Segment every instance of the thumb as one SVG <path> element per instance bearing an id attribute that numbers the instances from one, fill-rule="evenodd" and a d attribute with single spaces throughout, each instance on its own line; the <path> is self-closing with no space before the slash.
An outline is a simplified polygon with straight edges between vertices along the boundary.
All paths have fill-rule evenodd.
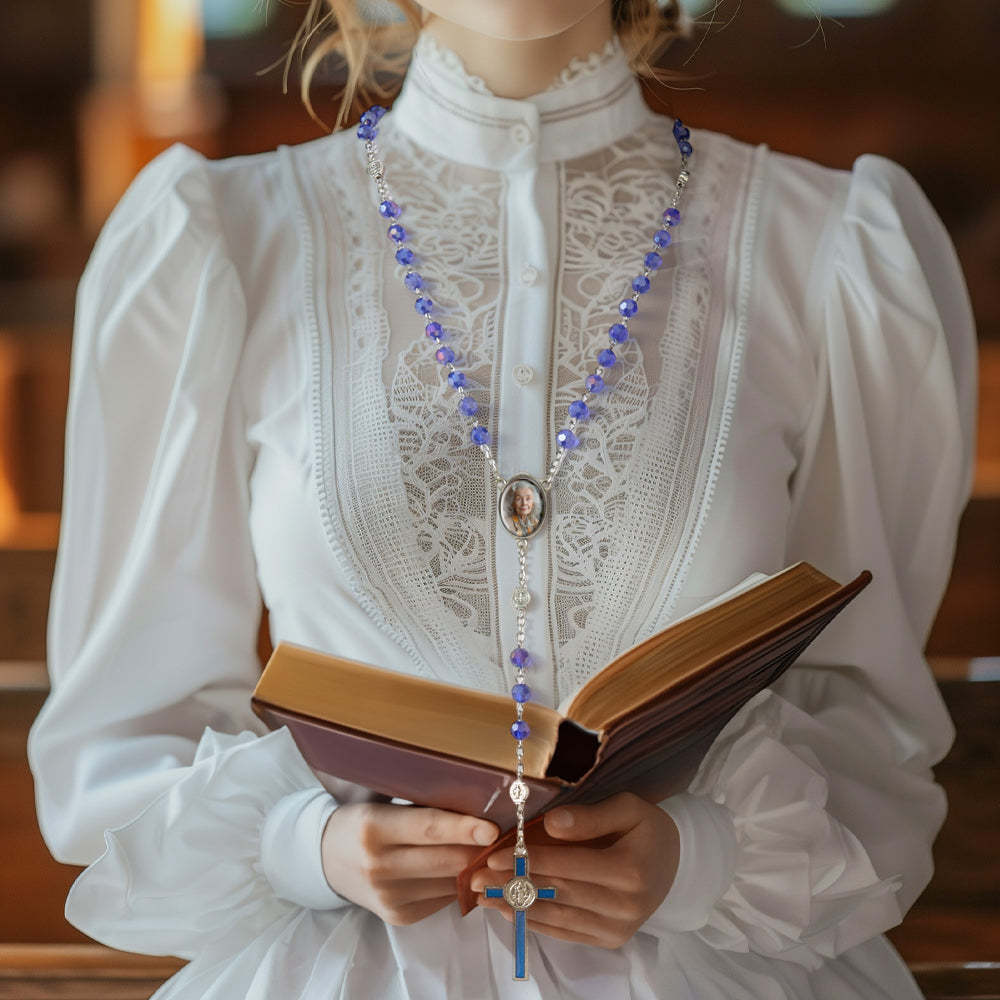
<path id="1" fill-rule="evenodd" d="M 550 836 L 565 840 L 587 840 L 613 833 L 624 833 L 638 825 L 644 818 L 648 803 L 631 793 L 623 792 L 595 804 L 587 805 L 561 806 L 546 814 L 543 821 L 545 830 Z"/>

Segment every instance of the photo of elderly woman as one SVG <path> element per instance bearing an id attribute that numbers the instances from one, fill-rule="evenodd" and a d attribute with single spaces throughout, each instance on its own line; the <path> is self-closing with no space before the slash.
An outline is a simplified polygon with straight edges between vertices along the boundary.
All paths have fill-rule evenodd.
<path id="1" fill-rule="evenodd" d="M 544 515 L 544 502 L 537 484 L 529 478 L 518 478 L 511 481 L 505 489 L 501 497 L 501 519 L 507 530 L 517 537 L 527 537 L 533 535 L 541 526 Z"/>

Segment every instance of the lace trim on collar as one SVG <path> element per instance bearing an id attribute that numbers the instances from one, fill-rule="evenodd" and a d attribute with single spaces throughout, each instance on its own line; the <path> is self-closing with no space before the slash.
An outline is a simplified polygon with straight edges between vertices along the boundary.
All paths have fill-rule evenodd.
<path id="1" fill-rule="evenodd" d="M 495 96 L 480 77 L 469 74 L 460 58 L 453 50 L 442 45 L 435 37 L 425 31 L 420 33 L 414 48 L 415 53 L 419 50 L 421 58 L 434 63 L 444 70 L 459 78 L 468 88 L 478 93 L 490 96 Z"/>
<path id="2" fill-rule="evenodd" d="M 434 63 L 460 80 L 472 91 L 489 96 L 496 96 L 482 79 L 469 73 L 457 53 L 442 44 L 432 35 L 425 31 L 418 36 L 414 51 L 419 50 L 421 58 Z M 594 75 L 606 64 L 622 56 L 624 51 L 617 35 L 612 35 L 600 50 L 593 51 L 583 57 L 573 57 L 552 82 L 543 92 L 549 92 L 569 86 L 580 80 Z"/>
<path id="3" fill-rule="evenodd" d="M 618 35 L 612 35 L 605 44 L 602 49 L 590 52 L 586 57 L 573 57 L 567 65 L 562 69 L 553 83 L 547 88 L 545 92 L 556 90 L 572 84 L 580 79 L 592 76 L 600 70 L 606 63 L 610 62 L 624 54 Z"/>

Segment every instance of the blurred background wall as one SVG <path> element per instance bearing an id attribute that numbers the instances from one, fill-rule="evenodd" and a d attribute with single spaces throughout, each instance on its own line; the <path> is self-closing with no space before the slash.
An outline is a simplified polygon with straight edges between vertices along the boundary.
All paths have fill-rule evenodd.
<path id="1" fill-rule="evenodd" d="M 62 898 L 78 870 L 52 863 L 38 833 L 24 748 L 26 729 L 45 696 L 45 621 L 58 529 L 70 344 L 76 283 L 101 223 L 139 167 L 174 141 L 184 141 L 213 157 L 262 151 L 320 136 L 295 94 L 282 95 L 280 62 L 304 12 L 303 3 L 254 0 L 6 0 L 0 7 L 0 798 L 0 942 L 82 942 L 62 916 Z M 687 73 L 686 81 L 646 91 L 651 106 L 685 121 L 844 169 L 865 151 L 883 154 L 906 166 L 924 188 L 951 233 L 967 278 L 980 334 L 980 433 L 975 495 L 964 516 L 953 578 L 927 648 L 959 727 L 959 745 L 938 772 L 951 794 L 952 812 L 938 845 L 938 872 L 931 887 L 894 937 L 907 960 L 1000 958 L 997 790 L 983 796 L 983 783 L 997 779 L 995 727 L 1000 656 L 1000 85 L 996 52 L 1000 36 L 1000 3 L 989 0 L 731 0 L 708 12 L 704 0 L 685 0 L 702 25 L 693 40 L 672 46 L 661 65 Z M 318 75 L 313 97 L 320 115 L 333 121 L 339 66 Z"/>

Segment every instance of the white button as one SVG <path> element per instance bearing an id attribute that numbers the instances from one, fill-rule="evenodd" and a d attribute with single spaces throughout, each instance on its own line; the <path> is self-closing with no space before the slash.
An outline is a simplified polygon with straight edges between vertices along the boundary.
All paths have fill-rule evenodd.
<path id="1" fill-rule="evenodd" d="M 532 381 L 534 373 L 532 367 L 526 364 L 516 364 L 513 369 L 513 377 L 518 384 L 524 386 Z"/>
<path id="2" fill-rule="evenodd" d="M 525 146 L 531 141 L 532 135 L 530 128 L 521 121 L 512 126 L 510 132 L 512 140 L 518 145 Z"/>
<path id="3" fill-rule="evenodd" d="M 523 285 L 532 285 L 538 280 L 539 272 L 537 268 L 530 264 L 526 264 L 521 268 L 520 280 Z"/>

